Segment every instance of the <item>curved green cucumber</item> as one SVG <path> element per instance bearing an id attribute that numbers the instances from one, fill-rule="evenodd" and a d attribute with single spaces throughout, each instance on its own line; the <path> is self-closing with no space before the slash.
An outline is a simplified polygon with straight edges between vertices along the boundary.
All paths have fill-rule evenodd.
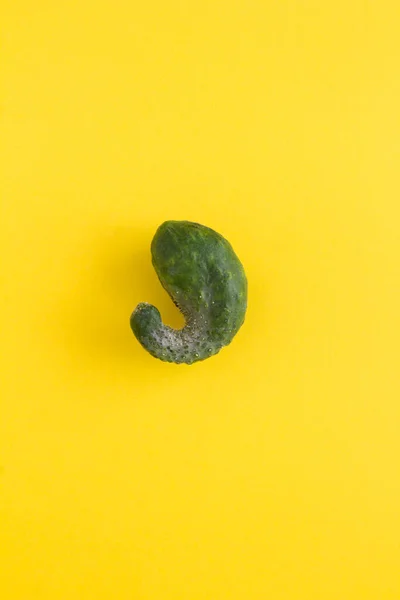
<path id="1" fill-rule="evenodd" d="M 163 324 L 158 309 L 147 303 L 139 303 L 131 317 L 131 327 L 138 340 L 149 353 L 163 361 L 189 364 L 208 358 L 230 343 L 244 321 L 247 305 L 247 279 L 242 265 L 229 242 L 214 230 L 196 223 L 185 221 L 166 221 L 158 228 L 151 245 L 152 262 L 161 283 L 185 317 L 186 324 L 182 329 L 177 330 Z"/>

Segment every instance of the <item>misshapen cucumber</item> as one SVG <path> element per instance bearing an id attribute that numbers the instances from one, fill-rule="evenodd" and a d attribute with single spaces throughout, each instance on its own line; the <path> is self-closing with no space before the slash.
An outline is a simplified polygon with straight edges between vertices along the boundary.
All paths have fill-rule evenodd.
<path id="1" fill-rule="evenodd" d="M 161 283 L 185 317 L 186 324 L 182 329 L 177 330 L 163 324 L 158 309 L 149 303 L 139 303 L 131 317 L 131 327 L 138 340 L 147 351 L 155 357 L 167 362 L 192 364 L 197 361 L 205 359 L 219 352 L 222 347 L 229 344 L 243 323 L 247 306 L 247 279 L 242 265 L 229 242 L 214 230 L 199 224 L 186 221 L 166 221 L 158 228 L 151 245 L 152 262 Z"/>

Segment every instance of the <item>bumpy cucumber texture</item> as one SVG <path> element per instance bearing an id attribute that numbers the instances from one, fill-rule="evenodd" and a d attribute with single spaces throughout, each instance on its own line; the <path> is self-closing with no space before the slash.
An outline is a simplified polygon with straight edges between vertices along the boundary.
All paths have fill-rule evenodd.
<path id="1" fill-rule="evenodd" d="M 158 309 L 149 303 L 139 303 L 131 317 L 131 327 L 139 342 L 153 356 L 167 362 L 192 364 L 197 361 L 203 360 L 219 352 L 222 347 L 229 344 L 243 323 L 247 306 L 247 279 L 242 265 L 229 242 L 214 230 L 196 223 L 185 221 L 166 221 L 158 228 L 151 245 L 152 262 L 161 283 L 185 317 L 186 324 L 182 329 L 177 330 L 163 324 Z"/>

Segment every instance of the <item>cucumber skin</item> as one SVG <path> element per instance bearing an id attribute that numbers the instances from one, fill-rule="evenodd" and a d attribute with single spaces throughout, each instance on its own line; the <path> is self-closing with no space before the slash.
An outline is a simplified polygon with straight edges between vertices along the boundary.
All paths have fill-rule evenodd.
<path id="1" fill-rule="evenodd" d="M 163 325 L 160 314 L 156 307 L 146 303 L 140 303 L 132 314 L 130 323 L 133 331 L 138 340 L 147 351 L 155 357 L 167 362 L 191 364 L 209 357 L 219 352 L 222 347 L 229 344 L 243 323 L 247 307 L 247 279 L 242 265 L 229 242 L 221 235 L 208 227 L 188 221 L 166 221 L 157 230 L 151 245 L 152 262 L 161 283 L 185 317 L 186 324 L 180 331 Z"/>

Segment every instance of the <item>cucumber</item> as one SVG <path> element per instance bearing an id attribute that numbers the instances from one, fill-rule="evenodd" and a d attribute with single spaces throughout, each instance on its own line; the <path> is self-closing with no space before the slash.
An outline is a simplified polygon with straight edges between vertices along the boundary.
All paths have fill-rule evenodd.
<path id="1" fill-rule="evenodd" d="M 229 242 L 221 235 L 208 227 L 188 221 L 166 221 L 157 230 L 151 244 L 152 262 L 161 283 L 176 305 L 184 315 L 186 324 L 182 329 L 177 330 L 163 324 L 158 309 L 154 306 L 144 302 L 139 304 L 131 315 L 130 325 L 139 342 L 151 355 L 166 362 L 191 364 L 210 357 L 230 343 L 244 321 L 247 305 L 247 279 L 242 265 Z"/>

